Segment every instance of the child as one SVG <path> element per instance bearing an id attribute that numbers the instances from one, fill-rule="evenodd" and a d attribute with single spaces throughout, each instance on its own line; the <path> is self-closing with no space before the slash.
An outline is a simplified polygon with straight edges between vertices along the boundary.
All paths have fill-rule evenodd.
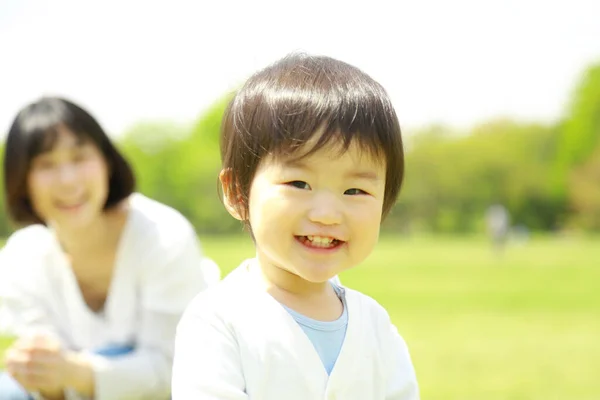
<path id="1" fill-rule="evenodd" d="M 226 209 L 249 229 L 256 246 L 256 258 L 244 262 L 219 284 L 192 301 L 179 324 L 176 337 L 172 387 L 173 399 L 239 399 L 274 400 L 351 399 L 364 400 L 387 399 L 415 400 L 419 398 L 418 386 L 408 350 L 383 308 L 368 296 L 333 283 L 332 277 L 361 263 L 372 251 L 377 242 L 381 222 L 395 202 L 402 183 L 404 158 L 399 123 L 387 94 L 379 84 L 355 67 L 327 57 L 291 55 L 252 76 L 231 101 L 223 120 L 221 143 L 223 169 L 220 175 Z"/>

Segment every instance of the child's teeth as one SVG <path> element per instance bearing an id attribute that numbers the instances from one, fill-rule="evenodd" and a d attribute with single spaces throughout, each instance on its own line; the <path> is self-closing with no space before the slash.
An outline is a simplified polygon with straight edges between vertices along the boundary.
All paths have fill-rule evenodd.
<path id="1" fill-rule="evenodd" d="M 306 235 L 305 237 L 308 242 L 312 243 L 312 245 L 319 247 L 328 247 L 333 246 L 333 244 L 336 240 L 336 239 L 329 237 L 325 237 L 310 235 Z"/>

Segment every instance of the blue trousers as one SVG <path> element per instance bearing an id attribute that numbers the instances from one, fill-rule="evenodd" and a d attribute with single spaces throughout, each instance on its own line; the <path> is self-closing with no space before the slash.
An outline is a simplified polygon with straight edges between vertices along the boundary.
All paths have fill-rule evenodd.
<path id="1" fill-rule="evenodd" d="M 32 398 L 11 376 L 6 373 L 0 372 L 0 400 L 31 400 Z"/>

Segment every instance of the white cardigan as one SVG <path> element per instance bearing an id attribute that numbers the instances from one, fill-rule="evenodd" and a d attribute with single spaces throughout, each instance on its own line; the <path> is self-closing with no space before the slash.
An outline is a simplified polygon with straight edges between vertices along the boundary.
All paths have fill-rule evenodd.
<path id="1" fill-rule="evenodd" d="M 113 278 L 103 312 L 99 314 L 92 312 L 85 303 L 75 277 L 51 230 L 41 225 L 30 226 L 14 233 L 0 253 L 0 306 L 0 323 L 23 333 L 29 330 L 47 330 L 60 339 L 66 348 L 89 353 L 95 367 L 95 400 L 168 399 L 170 391 L 173 344 L 176 325 L 189 301 L 207 286 L 201 265 L 202 257 L 197 238 L 191 224 L 176 210 L 135 193 L 131 198 L 131 208 L 119 245 Z M 135 345 L 135 352 L 113 359 L 92 355 L 93 350 L 104 345 Z"/>
<path id="2" fill-rule="evenodd" d="M 188 307 L 177 329 L 172 390 L 173 400 L 205 399 L 210 400 L 311 400 L 316 399 L 373 400 L 415 400 L 420 398 L 415 374 L 406 344 L 390 321 L 388 314 L 374 299 L 345 287 L 349 319 L 346 337 L 337 362 L 329 377 L 311 342 L 293 318 L 280 304 L 257 286 L 255 272 L 250 271 L 245 263 L 215 287 L 197 296 Z"/>

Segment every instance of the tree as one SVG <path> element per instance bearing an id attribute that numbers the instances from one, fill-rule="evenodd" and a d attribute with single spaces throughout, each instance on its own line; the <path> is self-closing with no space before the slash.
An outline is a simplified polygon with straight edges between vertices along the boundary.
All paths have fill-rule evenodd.
<path id="1" fill-rule="evenodd" d="M 591 157 L 582 165 L 571 172 L 569 183 L 569 203 L 572 208 L 572 215 L 570 221 L 572 225 L 582 227 L 588 230 L 600 231 L 600 146 L 597 147 Z"/>

